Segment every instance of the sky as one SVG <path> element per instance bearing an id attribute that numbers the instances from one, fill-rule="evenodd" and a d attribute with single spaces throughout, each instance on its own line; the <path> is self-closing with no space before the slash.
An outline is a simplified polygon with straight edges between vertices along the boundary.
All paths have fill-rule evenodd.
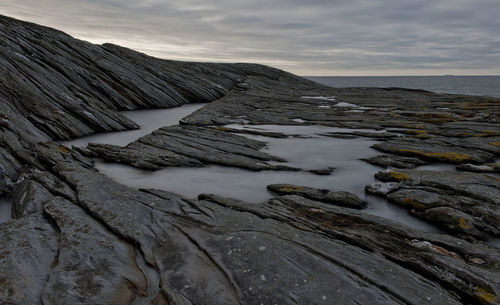
<path id="1" fill-rule="evenodd" d="M 142 0 L 0 0 L 0 14 L 56 28 L 77 38 L 100 44 L 110 42 L 134 49 L 156 57 L 178 60 L 228 62 L 254 62 L 273 66 L 300 75 L 312 76 L 407 75 L 500 75 L 500 0 L 242 0 Z"/>

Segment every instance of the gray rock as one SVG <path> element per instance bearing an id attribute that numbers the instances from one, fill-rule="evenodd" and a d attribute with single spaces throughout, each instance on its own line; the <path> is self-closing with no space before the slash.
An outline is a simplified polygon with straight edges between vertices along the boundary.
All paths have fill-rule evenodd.
<path id="1" fill-rule="evenodd" d="M 382 143 L 373 145 L 374 148 L 383 152 L 397 154 L 405 156 L 416 157 L 426 160 L 437 162 L 442 162 L 455 163 L 457 164 L 469 162 L 476 163 L 484 163 L 494 161 L 495 157 L 492 153 L 473 148 L 465 147 L 457 145 L 451 145 L 447 144 L 445 139 L 432 138 L 427 140 L 419 141 L 404 139 L 399 139 L 387 141 Z"/>
<path id="2" fill-rule="evenodd" d="M 452 234 L 468 238 L 486 239 L 488 235 L 500 236 L 500 210 L 498 205 L 500 201 L 499 184 L 497 179 L 487 175 L 467 173 L 443 172 L 408 170 L 390 170 L 384 172 L 380 172 L 375 176 L 384 181 L 400 181 L 400 186 L 398 190 L 381 194 L 385 195 L 390 201 L 409 209 L 414 210 L 413 214 L 439 226 Z"/>
<path id="3" fill-rule="evenodd" d="M 414 214 L 445 227 L 464 218 L 475 233 L 449 227 L 454 234 L 465 235 L 472 242 L 450 236 L 423 233 L 389 220 L 298 196 L 283 196 L 255 205 L 209 194 L 192 200 L 160 190 L 137 190 L 119 184 L 95 171 L 92 159 L 63 146 L 44 141 L 73 138 L 98 132 L 133 129 L 139 126 L 119 114 L 119 110 L 172 107 L 195 101 L 211 103 L 182 120 L 183 126 L 164 128 L 139 140 L 130 147 L 96 146 L 85 154 L 99 154 L 119 161 L 150 169 L 178 164 L 220 164 L 251 169 L 294 170 L 266 162 L 283 160 L 259 151 L 265 144 L 211 126 L 233 123 L 306 125 L 311 124 L 361 129 L 405 129 L 404 138 L 385 139 L 387 149 L 421 149 L 423 153 L 467 154 L 460 162 L 482 164 L 499 156 L 499 131 L 496 109 L 499 99 L 436 94 L 419 90 L 363 88 L 330 88 L 276 69 L 254 64 L 217 64 L 180 62 L 157 59 L 112 44 L 92 45 L 52 29 L 0 16 L 0 184 L 0 192 L 10 196 L 15 189 L 18 218 L 0 225 L 0 304 L 317 304 L 333 302 L 351 304 L 497 304 L 500 296 L 499 250 L 474 239 L 497 230 L 498 182 L 495 177 L 466 173 L 433 173 L 399 170 L 399 174 L 381 173 L 378 178 L 398 182 L 397 186 L 388 188 L 387 195 L 412 189 L 439 194 L 428 198 L 426 209 L 415 209 Z M 453 206 L 435 206 L 432 200 L 457 196 Z M 452 105 L 453 109 L 442 112 L 434 108 Z M 338 192 L 336 200 L 354 199 Z M 349 107 L 338 107 L 339 102 L 350 103 Z M 438 154 L 432 160 L 444 158 Z"/>
<path id="4" fill-rule="evenodd" d="M 418 158 L 410 157 L 393 156 L 385 155 L 381 155 L 366 159 L 360 159 L 374 165 L 380 166 L 386 168 L 392 167 L 395 168 L 414 168 L 418 166 L 427 164 L 429 163 Z"/>
<path id="5" fill-rule="evenodd" d="M 500 163 L 496 162 L 498 163 L 492 163 L 480 165 L 468 164 L 461 164 L 457 166 L 457 170 L 463 171 L 467 171 L 485 173 L 500 173 Z"/>
<path id="6" fill-rule="evenodd" d="M 80 208 L 64 199 L 59 197 L 51 200 L 45 205 L 44 209 L 56 223 L 61 233 L 57 263 L 50 273 L 42 298 L 43 304 L 130 304 L 136 296 L 144 295 L 148 284 L 145 276 L 136 263 L 134 247 L 112 233 L 104 226 L 88 215 Z"/>
<path id="7" fill-rule="evenodd" d="M 365 186 L 365 191 L 371 194 L 383 196 L 400 188 L 400 184 L 396 182 L 389 182 L 385 183 L 374 183 L 370 185 Z"/>
<path id="8" fill-rule="evenodd" d="M 253 140 L 221 130 L 211 128 L 188 126 L 172 126 L 162 128 L 122 148 L 115 146 L 103 144 L 92 144 L 87 147 L 96 155 L 111 161 L 125 163 L 138 167 L 150 169 L 157 169 L 172 166 L 204 166 L 208 164 L 217 164 L 238 167 L 253 170 L 298 170 L 282 165 L 272 165 L 264 161 L 273 161 L 284 162 L 284 159 L 258 151 L 265 146 L 264 142 Z"/>
<path id="9" fill-rule="evenodd" d="M 30 304 L 41 304 L 41 300 L 42 294 L 48 279 L 49 273 L 53 265 L 57 260 L 59 237 L 57 230 L 39 213 L 30 215 L 19 220 L 12 220 L 0 225 L 0 241 L 2 248 L 0 251 L 0 303 L 21 305 Z"/>
<path id="10" fill-rule="evenodd" d="M 318 189 L 309 187 L 286 184 L 273 184 L 266 187 L 272 191 L 281 195 L 298 195 L 310 199 L 333 204 L 350 208 L 358 209 L 362 209 L 366 207 L 367 203 L 362 201 L 359 197 L 354 194 L 348 192 L 340 191 L 335 192 L 325 189 Z"/>
<path id="11" fill-rule="evenodd" d="M 321 169 L 313 169 L 307 171 L 309 172 L 318 175 L 329 175 L 336 169 L 332 167 L 327 167 L 329 168 Z"/>
<path id="12" fill-rule="evenodd" d="M 20 218 L 31 214 L 36 213 L 41 211 L 45 202 L 54 197 L 48 190 L 44 188 L 41 184 L 34 180 L 26 179 L 18 185 L 13 193 L 13 205 L 12 210 L 14 218 Z"/>

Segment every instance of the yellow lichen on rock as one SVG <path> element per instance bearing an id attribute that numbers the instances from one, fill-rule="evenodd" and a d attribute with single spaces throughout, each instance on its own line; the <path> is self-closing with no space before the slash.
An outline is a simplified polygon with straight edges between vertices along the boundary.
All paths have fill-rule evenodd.
<path id="1" fill-rule="evenodd" d="M 279 189 L 280 192 L 290 192 L 303 190 L 303 187 L 299 186 L 284 186 Z"/>
<path id="2" fill-rule="evenodd" d="M 410 130 L 407 130 L 406 133 L 409 134 L 426 134 L 427 132 L 426 130 L 420 129 L 414 129 Z"/>
<path id="3" fill-rule="evenodd" d="M 459 221 L 459 226 L 464 229 L 470 229 L 470 227 L 465 218 L 460 218 Z"/>
<path id="4" fill-rule="evenodd" d="M 475 295 L 479 300 L 481 304 L 495 304 L 499 301 L 496 295 L 490 292 L 485 289 L 477 287 L 476 290 Z"/>
<path id="5" fill-rule="evenodd" d="M 213 129 L 221 131 L 228 131 L 231 129 L 224 127 L 213 127 Z"/>
<path id="6" fill-rule="evenodd" d="M 424 155 L 424 153 L 422 151 L 409 149 L 400 149 L 399 152 L 404 153 L 406 153 L 418 155 Z"/>
<path id="7" fill-rule="evenodd" d="M 470 156 L 467 154 L 458 153 L 454 152 L 423 152 L 418 150 L 406 149 L 400 149 L 399 152 L 404 153 L 421 157 L 434 159 L 437 160 L 442 161 L 457 162 L 461 162 L 466 161 L 470 159 Z"/>
<path id="8" fill-rule="evenodd" d="M 69 152 L 69 149 L 66 147 L 61 145 L 56 148 L 56 149 L 60 151 L 61 152 L 65 153 Z"/>
<path id="9" fill-rule="evenodd" d="M 405 205 L 411 206 L 416 209 L 422 210 L 426 208 L 426 206 L 424 204 L 417 202 L 413 199 L 409 197 L 406 198 L 402 200 L 402 202 Z"/>
<path id="10" fill-rule="evenodd" d="M 431 152 L 429 153 L 425 153 L 424 155 L 428 157 L 434 157 L 442 160 L 443 159 L 447 161 L 456 162 L 462 162 L 470 159 L 470 155 L 466 154 L 451 152 L 442 153 L 436 152 Z"/>
<path id="11" fill-rule="evenodd" d="M 500 142 L 491 142 L 488 144 L 495 146 L 500 146 Z"/>
<path id="12" fill-rule="evenodd" d="M 410 178 L 411 177 L 407 174 L 399 172 L 392 171 L 391 173 L 390 171 L 390 176 L 394 179 L 398 181 L 409 180 Z"/>

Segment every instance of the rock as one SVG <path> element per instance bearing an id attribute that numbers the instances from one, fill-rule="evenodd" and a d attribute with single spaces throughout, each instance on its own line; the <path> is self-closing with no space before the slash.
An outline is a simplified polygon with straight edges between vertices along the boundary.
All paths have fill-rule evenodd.
<path id="1" fill-rule="evenodd" d="M 500 181 L 494 177 L 482 174 L 455 172 L 435 171 L 403 169 L 390 170 L 379 172 L 374 176 L 380 180 L 386 182 L 390 181 L 399 182 L 412 186 L 429 186 L 435 188 L 447 190 L 453 194 L 457 194 L 465 196 L 492 204 L 498 205 L 500 202 Z"/>
<path id="2" fill-rule="evenodd" d="M 111 161 L 125 163 L 138 167 L 150 169 L 157 169 L 169 166 L 204 166 L 208 164 L 217 164 L 238 167 L 253 170 L 299 170 L 282 165 L 272 165 L 264 161 L 273 161 L 284 162 L 284 159 L 258 151 L 264 147 L 265 143 L 211 128 L 187 126 L 171 126 L 162 128 L 122 148 L 115 146 L 103 144 L 91 144 L 87 148 L 97 155 Z"/>
<path id="3" fill-rule="evenodd" d="M 0 251 L 0 303 L 7 304 L 41 304 L 42 294 L 45 288 L 49 274 L 53 265 L 57 260 L 59 237 L 57 230 L 39 213 L 32 214 L 19 220 L 11 220 L 0 225 L 0 240 L 2 247 Z"/>
<path id="4" fill-rule="evenodd" d="M 441 172 L 410 170 L 390 170 L 377 173 L 376 177 L 384 181 L 396 180 L 400 182 L 399 188 L 386 193 L 382 191 L 378 193 L 387 197 L 390 201 L 406 208 L 414 210 L 413 214 L 440 227 L 454 235 L 469 238 L 487 239 L 487 235 L 500 236 L 500 211 L 499 207 L 500 197 L 498 181 L 494 178 L 486 175 L 467 173 Z"/>
<path id="5" fill-rule="evenodd" d="M 7 150 L 0 146 L 0 195 L 7 192 L 11 190 L 11 188 L 15 181 L 19 178 L 19 172 L 21 168 L 21 164 L 17 160 L 17 159 L 10 154 Z"/>
<path id="6" fill-rule="evenodd" d="M 413 212 L 414 215 L 419 216 L 432 223 L 436 223 L 444 229 L 458 236 L 471 237 L 479 239 L 485 239 L 484 226 L 484 222 L 479 218 L 473 217 L 469 214 L 463 213 L 453 208 L 447 207 L 436 207 L 427 209 L 423 212 Z M 498 228 L 492 228 L 497 234 L 499 233 Z"/>
<path id="7" fill-rule="evenodd" d="M 143 295 L 148 284 L 145 276 L 136 263 L 134 247 L 116 236 L 104 226 L 85 213 L 85 211 L 64 199 L 59 197 L 51 200 L 45 205 L 44 209 L 56 223 L 61 233 L 57 264 L 51 271 L 42 299 L 44 304 L 130 304 L 134 299 L 136 295 Z"/>
<path id="8" fill-rule="evenodd" d="M 316 169 L 308 170 L 308 172 L 318 175 L 329 175 L 336 169 L 332 167 L 327 167 L 329 168 L 321 169 Z"/>
<path id="9" fill-rule="evenodd" d="M 447 277 L 440 276 L 438 284 L 371 251 L 359 250 L 357 239 L 366 240 L 365 248 L 384 249 L 385 253 L 402 253 L 393 246 L 407 248 L 410 256 L 414 258 L 415 251 L 404 239 L 417 239 L 440 245 L 449 252 L 467 253 L 468 245 L 456 247 L 456 241 L 439 240 L 439 236 L 425 236 L 401 228 L 394 232 L 395 228 L 378 218 L 315 202 L 291 197 L 273 199 L 261 207 L 212 196 L 201 196 L 199 201 L 174 200 L 174 195 L 159 191 L 161 197 L 124 187 L 92 171 L 61 162 L 56 169 L 77 188 L 79 201 L 91 214 L 95 215 L 117 234 L 139 246 L 145 255 L 145 259 L 160 273 L 162 291 L 170 301 L 215 304 L 265 302 L 269 301 L 291 305 L 290 295 L 299 303 L 309 303 L 326 299 L 338 299 L 346 296 L 359 302 L 392 303 L 393 298 L 403 298 L 413 305 L 422 302 L 429 297 L 443 304 L 458 304 L 456 297 L 443 289 L 441 283 L 461 283 L 459 278 L 463 276 L 476 287 L 484 280 L 497 282 L 484 271 L 460 258 L 443 256 L 447 263 L 440 262 L 441 253 L 435 253 L 433 248 L 420 250 L 422 257 L 416 270 L 423 270 L 428 263 L 422 259 L 427 256 L 435 257 L 431 269 L 437 275 L 449 270 Z M 354 289 L 361 281 L 371 287 L 373 283 L 386 288 L 366 288 L 360 291 Z M 493 249 L 482 248 L 483 256 L 490 251 L 488 258 L 496 262 Z M 455 286 L 461 292 L 474 298 L 475 288 L 466 290 Z M 128 227 L 131 217 L 138 226 Z M 329 239 L 324 239 L 323 234 L 331 234 Z M 345 289 L 331 289 L 332 285 L 340 287 Z M 283 291 L 283 285 L 291 288 Z M 337 226 L 336 231 L 328 226 Z M 324 272 L 315 272 L 319 267 Z M 394 276 L 385 276 L 388 271 Z M 392 236 L 390 242 L 385 236 Z M 409 234 L 401 237 L 397 234 Z M 459 268 L 460 272 L 451 270 Z"/>
<path id="10" fill-rule="evenodd" d="M 324 133 L 320 135 L 339 138 L 351 138 L 364 137 L 378 139 L 390 139 L 399 137 L 399 135 L 393 133 L 385 132 L 376 132 L 358 131 L 355 131 L 351 132 L 342 132 L 334 133 L 336 132 L 328 133 Z"/>
<path id="11" fill-rule="evenodd" d="M 366 159 L 360 159 L 374 165 L 380 166 L 386 168 L 392 167 L 397 168 L 414 168 L 418 166 L 427 164 L 429 163 L 418 158 L 410 157 L 393 156 L 385 155 L 381 155 Z"/>
<path id="12" fill-rule="evenodd" d="M 498 163 L 492 163 L 480 165 L 468 164 L 461 164 L 457 166 L 457 170 L 463 171 L 467 171 L 485 173 L 500 173 L 500 163 L 496 162 Z"/>
<path id="13" fill-rule="evenodd" d="M 293 137 L 297 135 L 289 135 L 279 132 L 274 132 L 262 131 L 251 129 L 240 129 L 225 127 L 215 126 L 217 127 L 211 127 L 214 129 L 220 131 L 224 131 L 232 133 L 238 133 L 245 134 L 256 135 L 274 138 L 284 138 Z"/>
<path id="14" fill-rule="evenodd" d="M 272 191 L 281 195 L 298 195 L 310 199 L 333 204 L 350 208 L 359 209 L 364 209 L 368 204 L 360 199 L 354 194 L 348 192 L 340 191 L 334 192 L 324 189 L 318 189 L 309 187 L 286 184 L 273 184 L 266 187 Z"/>
<path id="15" fill-rule="evenodd" d="M 123 148 L 115 145 L 90 143 L 87 150 L 91 151 L 93 156 L 102 158 L 108 161 L 129 164 L 135 167 L 151 170 L 157 170 L 166 167 L 177 167 L 181 166 L 198 167 L 204 166 L 204 164 L 196 159 L 192 158 L 150 145 L 137 142 L 133 142 Z"/>
<path id="16" fill-rule="evenodd" d="M 400 188 L 400 184 L 396 182 L 388 182 L 386 183 L 374 183 L 370 185 L 365 186 L 365 191 L 371 194 L 382 196 L 383 196 Z"/>
<path id="17" fill-rule="evenodd" d="M 157 59 L 112 44 L 92 45 L 52 29 L 0 16 L 0 193 L 16 198 L 16 218 L 0 225 L 0 304 L 311 304 L 324 303 L 383 304 L 497 304 L 500 296 L 500 252 L 477 239 L 498 229 L 498 181 L 494 176 L 466 173 L 436 173 L 404 169 L 376 174 L 381 180 L 398 183 L 373 188 L 377 192 L 395 197 L 411 190 L 425 208 L 412 208 L 415 215 L 433 222 L 462 238 L 420 232 L 387 219 L 293 195 L 277 197 L 256 205 L 209 194 L 192 200 L 161 190 L 139 190 L 122 185 L 96 172 L 92 159 L 49 140 L 67 139 L 105 131 L 132 129 L 139 127 L 117 112 L 121 110 L 173 107 L 194 101 L 211 103 L 181 121 L 183 125 L 163 128 L 123 148 L 95 145 L 84 153 L 89 156 L 98 154 L 140 167 L 153 169 L 178 164 L 219 164 L 250 169 L 297 170 L 270 162 L 284 160 L 259 151 L 266 144 L 214 128 L 217 124 L 314 124 L 355 129 L 405 129 L 404 137 L 384 139 L 385 149 L 420 149 L 422 154 L 451 152 L 469 156 L 448 162 L 485 164 L 499 155 L 498 98 L 435 94 L 419 90 L 364 88 L 330 88 L 273 68 L 251 64 L 220 64 L 180 62 Z M 357 206 L 360 200 L 350 194 L 311 189 L 310 193 Z M 460 228 L 461 217 L 471 229 Z M 434 199 L 447 202 L 447 206 L 436 205 Z M 432 155 L 431 161 L 443 159 L 443 155 Z M 449 107 L 448 111 L 438 111 L 437 107 Z M 281 137 L 280 133 L 260 135 Z"/>
<path id="18" fill-rule="evenodd" d="M 495 156 L 491 153 L 474 148 L 465 147 L 456 145 L 447 145 L 444 139 L 433 138 L 427 140 L 419 141 L 404 139 L 391 140 L 378 144 L 373 145 L 373 148 L 383 152 L 397 154 L 405 156 L 416 157 L 426 160 L 437 162 L 442 162 L 455 163 L 457 164 L 469 162 L 476 163 L 483 163 L 495 160 Z"/>
<path id="19" fill-rule="evenodd" d="M 14 218 L 19 218 L 35 213 L 40 212 L 43 208 L 44 203 L 50 199 L 54 197 L 48 190 L 44 188 L 41 184 L 34 180 L 26 179 L 18 185 L 13 193 L 13 205 L 12 210 Z"/>

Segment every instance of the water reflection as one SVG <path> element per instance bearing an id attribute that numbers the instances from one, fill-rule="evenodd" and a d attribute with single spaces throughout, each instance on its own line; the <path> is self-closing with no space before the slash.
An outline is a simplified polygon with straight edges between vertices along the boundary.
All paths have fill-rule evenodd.
<path id="1" fill-rule="evenodd" d="M 4 197 L 0 197 L 0 223 L 6 222 L 12 218 L 11 215 L 11 201 Z"/>

